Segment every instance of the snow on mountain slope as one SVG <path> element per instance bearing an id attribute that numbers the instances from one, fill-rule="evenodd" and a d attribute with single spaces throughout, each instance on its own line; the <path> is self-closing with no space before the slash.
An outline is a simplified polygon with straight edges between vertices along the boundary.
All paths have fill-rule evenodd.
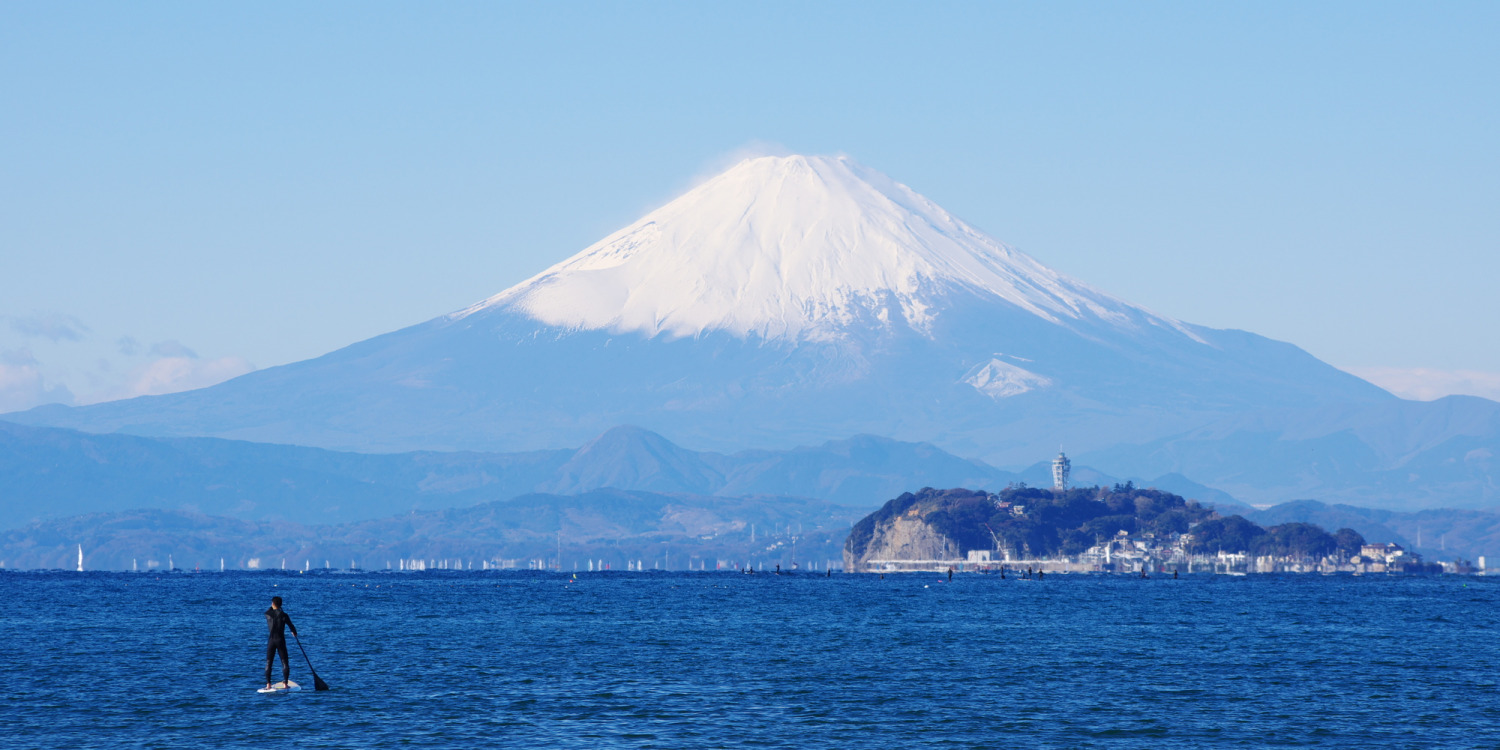
<path id="1" fill-rule="evenodd" d="M 946 295 L 958 289 L 996 297 L 1050 322 L 1097 321 L 1128 328 L 1147 323 L 1194 336 L 1184 325 L 1133 306 L 1054 271 L 972 228 L 909 188 L 845 158 L 790 156 L 750 158 L 554 267 L 454 316 L 459 319 L 487 310 L 517 310 L 545 324 L 566 328 L 691 338 L 712 331 L 779 341 L 832 341 L 859 332 L 902 325 L 927 334 Z"/>
<path id="2" fill-rule="evenodd" d="M 1037 388 L 1050 386 L 1053 382 L 1046 377 L 1035 374 L 1020 367 L 997 359 L 992 359 L 988 362 L 977 366 L 964 377 L 963 381 L 988 396 L 995 399 L 1006 398 L 1028 392 Z"/>
<path id="3" fill-rule="evenodd" d="M 1178 435 L 1228 417 L 1271 409 L 1366 408 L 1395 398 L 1291 345 L 1241 331 L 1208 329 L 1167 319 L 1072 280 L 980 233 L 900 184 L 842 158 L 796 157 L 748 159 L 553 268 L 468 309 L 363 341 L 312 360 L 269 368 L 206 389 L 74 408 L 55 406 L 5 417 L 22 423 L 152 435 L 211 436 L 365 451 L 444 449 L 513 451 L 576 445 L 621 424 L 634 424 L 715 451 L 810 444 L 868 434 L 936 445 L 996 462 L 1025 464 L 1053 454 L 1059 441 L 1080 452 Z M 703 473 L 639 445 L 622 454 L 627 476 L 700 481 Z M 606 440 L 592 449 L 605 452 L 619 447 Z"/>

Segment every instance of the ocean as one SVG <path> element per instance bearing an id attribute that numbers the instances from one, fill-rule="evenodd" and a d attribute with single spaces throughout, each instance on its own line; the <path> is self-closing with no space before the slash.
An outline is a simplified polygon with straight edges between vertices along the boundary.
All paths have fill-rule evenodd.
<path id="1" fill-rule="evenodd" d="M 12 674 L 0 715 L 7 743 L 23 748 L 368 748 L 911 748 L 1500 747 L 1500 649 L 1495 638 L 1500 578 L 1273 575 L 1156 577 L 1053 575 L 1040 581 L 971 574 L 844 575 L 703 573 L 543 573 L 537 572 L 0 573 L 0 654 Z M 314 666 L 333 690 L 318 693 L 294 641 L 292 677 L 308 689 L 289 695 L 261 695 L 266 608 L 272 595 L 282 596 Z"/>

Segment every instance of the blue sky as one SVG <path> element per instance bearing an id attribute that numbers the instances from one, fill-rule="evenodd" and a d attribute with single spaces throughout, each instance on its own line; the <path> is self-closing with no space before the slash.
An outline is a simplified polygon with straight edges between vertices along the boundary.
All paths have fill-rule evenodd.
<path id="1" fill-rule="evenodd" d="M 86 401 L 187 387 L 311 356 L 468 305 L 545 268 L 658 205 L 747 148 L 847 154 L 908 184 L 995 237 L 1113 294 L 1185 321 L 1267 334 L 1418 396 L 1465 390 L 1500 398 L 1500 210 L 1500 3 L 883 3 L 361 4 L 0 4 L 0 412 L 49 400 Z"/>

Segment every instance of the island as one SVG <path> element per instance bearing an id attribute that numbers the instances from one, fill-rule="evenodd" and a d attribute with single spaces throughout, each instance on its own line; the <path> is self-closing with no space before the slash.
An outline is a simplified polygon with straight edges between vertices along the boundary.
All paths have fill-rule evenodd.
<path id="1" fill-rule="evenodd" d="M 1161 490 L 1126 483 L 1107 487 L 1079 487 L 1057 490 L 1011 484 L 999 492 L 925 488 L 892 499 L 854 525 L 843 549 L 844 569 L 850 572 L 891 572 L 937 570 L 980 571 L 1107 572 L 1145 574 L 1211 572 L 1230 574 L 1285 572 L 1441 572 L 1441 566 L 1424 564 L 1419 556 L 1394 544 L 1369 544 L 1358 532 L 1344 527 L 1331 533 L 1312 523 L 1287 523 L 1264 528 L 1238 515 L 1223 516 L 1210 507 Z"/>

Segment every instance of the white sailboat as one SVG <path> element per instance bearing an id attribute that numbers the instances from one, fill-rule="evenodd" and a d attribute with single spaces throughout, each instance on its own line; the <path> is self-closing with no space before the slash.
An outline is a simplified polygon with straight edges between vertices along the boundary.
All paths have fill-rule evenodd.
<path id="1" fill-rule="evenodd" d="M 77 572 L 84 572 L 83 563 L 83 552 L 80 543 L 78 549 Z"/>

